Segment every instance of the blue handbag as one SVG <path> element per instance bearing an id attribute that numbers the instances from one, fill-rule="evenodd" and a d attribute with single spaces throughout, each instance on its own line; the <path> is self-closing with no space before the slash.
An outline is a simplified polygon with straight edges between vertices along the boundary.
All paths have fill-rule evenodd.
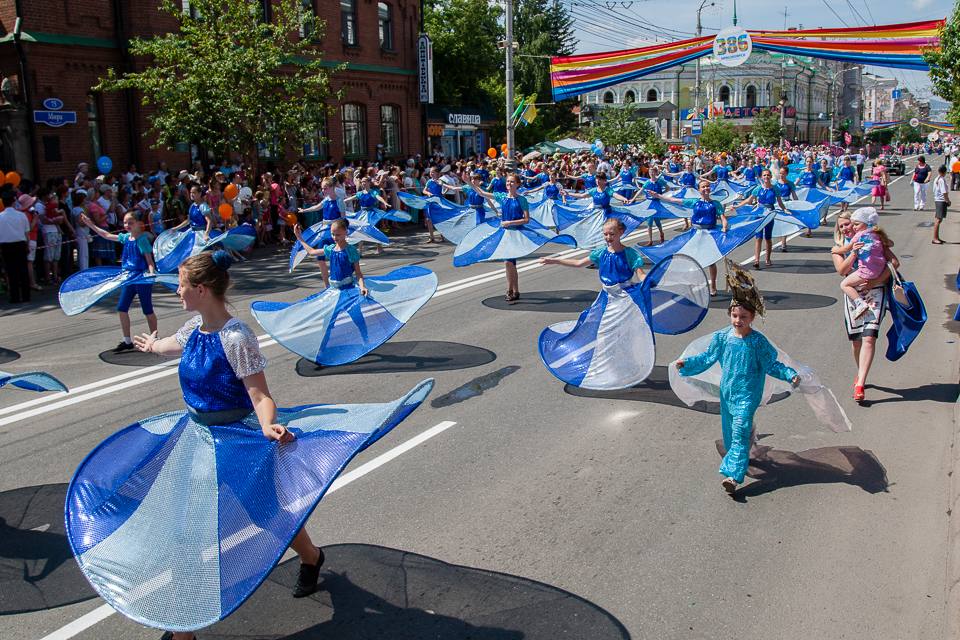
<path id="1" fill-rule="evenodd" d="M 922 300 L 914 283 L 902 280 L 891 265 L 892 282 L 887 291 L 887 300 L 892 320 L 892 324 L 887 333 L 888 345 L 885 356 L 889 361 L 896 361 L 904 355 L 923 327 L 927 319 L 927 315 Z M 892 294 L 895 284 L 901 284 L 903 293 L 909 305 L 901 302 Z"/>

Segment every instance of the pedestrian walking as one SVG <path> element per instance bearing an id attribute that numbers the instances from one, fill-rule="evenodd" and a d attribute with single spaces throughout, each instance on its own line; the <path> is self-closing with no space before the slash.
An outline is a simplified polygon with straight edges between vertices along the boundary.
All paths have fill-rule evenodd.
<path id="1" fill-rule="evenodd" d="M 918 164 L 914 171 L 911 181 L 913 186 L 915 196 L 914 205 L 914 210 L 924 210 L 926 201 L 926 184 L 932 169 L 925 162 L 925 156 L 918 156 Z"/>
<path id="2" fill-rule="evenodd" d="M 948 208 L 951 204 L 948 193 L 948 188 L 946 179 L 947 167 L 942 165 L 938 168 L 938 175 L 934 182 L 933 189 L 935 208 L 935 220 L 933 230 L 933 244 L 944 244 L 939 235 L 939 230 L 942 220 L 946 218 Z"/>
<path id="3" fill-rule="evenodd" d="M 9 300 L 12 305 L 30 301 L 30 283 L 27 272 L 27 246 L 29 241 L 30 229 L 29 221 L 25 213 L 14 208 L 13 204 L 16 198 L 16 193 L 13 189 L 0 194 L 0 202 L 4 207 L 0 214 L 0 256 L 3 260 L 7 272 L 9 288 Z"/>

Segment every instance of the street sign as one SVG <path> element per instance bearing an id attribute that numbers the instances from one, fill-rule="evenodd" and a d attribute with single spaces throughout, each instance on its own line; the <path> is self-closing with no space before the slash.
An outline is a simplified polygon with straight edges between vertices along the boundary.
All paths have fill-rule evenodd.
<path id="1" fill-rule="evenodd" d="M 46 124 L 52 127 L 59 127 L 68 124 L 73 124 L 77 122 L 76 112 L 54 111 L 48 111 L 34 110 L 34 122 Z"/>
<path id="2" fill-rule="evenodd" d="M 422 103 L 433 103 L 434 99 L 434 92 L 432 50 L 432 41 L 426 34 L 422 34 L 417 42 L 419 82 L 419 101 Z"/>
<path id="3" fill-rule="evenodd" d="M 892 99 L 901 99 L 902 97 L 902 91 L 898 89 L 894 89 L 893 91 L 892 89 Z"/>
<path id="4" fill-rule="evenodd" d="M 692 135 L 702 135 L 702 119 L 695 119 L 691 121 L 692 131 L 691 130 Z"/>
<path id="5" fill-rule="evenodd" d="M 43 105 L 45 109 L 52 110 L 60 110 L 65 105 L 61 100 L 54 98 L 48 98 L 43 101 Z"/>

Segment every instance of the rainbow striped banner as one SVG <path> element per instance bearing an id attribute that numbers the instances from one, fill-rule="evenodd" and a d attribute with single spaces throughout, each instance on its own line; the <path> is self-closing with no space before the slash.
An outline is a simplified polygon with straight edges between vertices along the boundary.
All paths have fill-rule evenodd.
<path id="1" fill-rule="evenodd" d="M 953 132 L 955 131 L 955 125 L 951 123 L 945 122 L 931 121 L 919 119 L 921 125 L 929 127 L 938 130 Z"/>
<path id="2" fill-rule="evenodd" d="M 905 124 L 909 124 L 910 120 L 899 120 L 901 121 L 881 122 L 870 122 L 864 123 L 864 128 L 866 133 L 881 131 L 891 129 Z M 918 119 L 919 124 L 933 129 L 952 132 L 955 131 L 955 125 L 951 123 L 920 119 Z"/>
<path id="3" fill-rule="evenodd" d="M 750 32 L 755 49 L 799 56 L 805 56 L 872 65 L 925 71 L 929 68 L 920 55 L 923 48 L 939 46 L 939 34 L 945 20 L 848 29 Z M 646 76 L 711 54 L 714 36 L 708 36 L 669 43 L 611 52 L 551 58 L 551 81 L 554 100 L 562 100 Z"/>

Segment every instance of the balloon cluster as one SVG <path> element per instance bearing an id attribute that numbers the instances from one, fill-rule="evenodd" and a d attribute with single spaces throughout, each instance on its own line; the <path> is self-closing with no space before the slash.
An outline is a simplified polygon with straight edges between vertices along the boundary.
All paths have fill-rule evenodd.
<path id="1" fill-rule="evenodd" d="M 604 145 L 600 139 L 596 139 L 591 147 L 592 152 L 596 155 L 601 157 L 604 153 Z"/>
<path id="2" fill-rule="evenodd" d="M 15 188 L 19 185 L 21 179 L 20 175 L 16 172 L 11 171 L 4 175 L 5 174 L 0 173 L 0 185 L 8 184 Z"/>

